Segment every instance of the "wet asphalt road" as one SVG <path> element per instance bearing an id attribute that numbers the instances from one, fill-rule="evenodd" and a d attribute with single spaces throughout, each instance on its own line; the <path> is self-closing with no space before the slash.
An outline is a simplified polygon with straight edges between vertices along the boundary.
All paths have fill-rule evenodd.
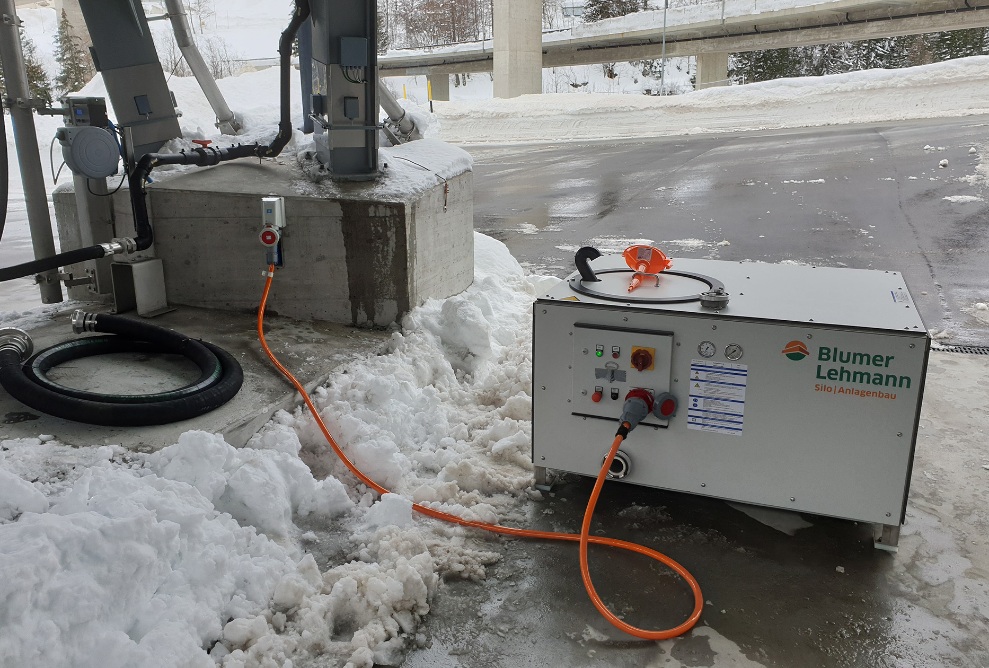
<path id="1" fill-rule="evenodd" d="M 958 119 L 652 139 L 629 142 L 604 142 L 555 145 L 466 147 L 475 159 L 475 229 L 505 242 L 516 258 L 531 269 L 562 276 L 573 270 L 573 250 L 587 244 L 615 252 L 636 240 L 649 240 L 674 257 L 802 263 L 902 271 L 929 330 L 947 331 L 944 342 L 989 345 L 989 326 L 971 312 L 976 303 L 989 301 L 989 213 L 987 172 L 977 169 L 989 146 L 989 118 L 983 116 Z"/>

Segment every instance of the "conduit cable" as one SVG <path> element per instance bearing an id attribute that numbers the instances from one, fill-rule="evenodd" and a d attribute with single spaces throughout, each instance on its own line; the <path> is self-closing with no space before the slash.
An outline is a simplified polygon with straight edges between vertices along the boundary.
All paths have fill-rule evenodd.
<path id="1" fill-rule="evenodd" d="M 515 537 L 576 542 L 580 544 L 580 569 L 585 588 L 595 607 L 615 627 L 637 638 L 654 641 L 674 638 L 687 632 L 699 621 L 704 605 L 702 593 L 698 583 L 685 567 L 666 555 L 641 545 L 623 540 L 589 535 L 591 520 L 602 487 L 616 453 L 625 437 L 617 435 L 599 473 L 585 512 L 580 534 L 573 534 L 522 529 L 470 520 L 416 503 L 411 507 L 422 515 L 458 525 Z M 626 550 L 647 556 L 666 565 L 680 576 L 688 585 L 693 593 L 694 603 L 693 611 L 683 623 L 671 629 L 654 631 L 642 629 L 626 623 L 610 612 L 593 587 L 587 565 L 587 548 L 589 544 L 603 545 Z M 368 477 L 348 458 L 329 431 L 307 391 L 301 383 L 276 357 L 268 345 L 264 333 L 264 316 L 276 269 L 275 265 L 269 265 L 264 275 L 266 279 L 257 316 L 257 333 L 263 350 L 272 363 L 299 393 L 326 440 L 336 455 L 352 474 L 365 485 L 382 495 L 390 491 Z"/>

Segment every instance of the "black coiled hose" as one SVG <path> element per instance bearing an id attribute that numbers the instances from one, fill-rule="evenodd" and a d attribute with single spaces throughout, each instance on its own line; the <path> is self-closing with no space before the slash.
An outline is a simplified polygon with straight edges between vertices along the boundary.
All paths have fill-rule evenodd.
<path id="1" fill-rule="evenodd" d="M 90 424 L 131 427 L 172 423 L 202 415 L 226 403 L 236 395 L 243 382 L 243 372 L 238 362 L 221 348 L 151 324 L 111 315 L 90 316 L 88 330 L 115 335 L 90 337 L 67 341 L 40 352 L 24 364 L 17 350 L 0 348 L 0 384 L 12 397 L 35 410 L 61 418 Z M 62 386 L 47 378 L 46 372 L 59 364 L 79 358 L 118 352 L 151 352 L 179 354 L 193 361 L 200 369 L 200 378 L 184 387 L 160 393 L 141 395 L 102 394 Z"/>

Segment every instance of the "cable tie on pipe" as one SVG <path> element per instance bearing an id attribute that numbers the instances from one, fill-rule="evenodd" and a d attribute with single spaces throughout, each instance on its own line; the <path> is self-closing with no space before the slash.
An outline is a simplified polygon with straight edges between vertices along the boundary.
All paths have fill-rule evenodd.
<path id="1" fill-rule="evenodd" d="M 261 276 L 265 278 L 273 277 L 274 276 L 274 272 L 270 271 L 261 271 Z"/>

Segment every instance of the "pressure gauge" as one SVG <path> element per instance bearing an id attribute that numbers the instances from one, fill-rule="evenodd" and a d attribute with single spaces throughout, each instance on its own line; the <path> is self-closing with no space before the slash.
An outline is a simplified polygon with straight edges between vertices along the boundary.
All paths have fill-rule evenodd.
<path id="1" fill-rule="evenodd" d="M 742 347 L 738 344 L 733 343 L 726 346 L 725 350 L 725 354 L 726 358 L 730 360 L 735 361 L 739 360 L 743 355 L 743 351 Z"/>
<path id="2" fill-rule="evenodd" d="M 714 343 L 709 341 L 704 341 L 698 345 L 698 352 L 702 357 L 707 358 L 713 357 L 716 353 L 717 349 Z"/>

